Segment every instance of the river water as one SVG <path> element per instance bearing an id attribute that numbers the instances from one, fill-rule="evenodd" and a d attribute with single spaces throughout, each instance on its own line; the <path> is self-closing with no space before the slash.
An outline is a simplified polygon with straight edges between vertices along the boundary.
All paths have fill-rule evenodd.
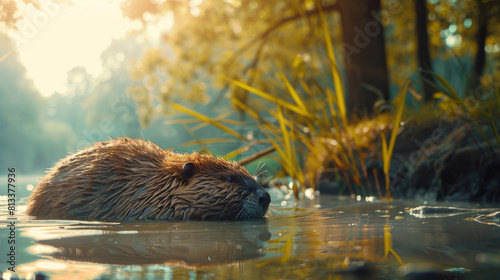
<path id="1" fill-rule="evenodd" d="M 418 201 L 402 201 L 382 202 L 372 198 L 366 199 L 316 195 L 298 203 L 278 190 L 272 190 L 272 209 L 267 219 L 236 222 L 105 222 L 38 220 L 23 215 L 25 197 L 17 201 L 17 211 L 13 217 L 8 213 L 5 198 L 0 201 L 0 269 L 3 279 L 75 279 L 458 279 L 500 279 L 500 206 L 471 203 L 442 203 Z M 8 241 L 15 239 L 15 260 L 9 264 L 13 252 Z M 15 218 L 15 230 L 11 230 L 8 218 Z M 28 186 L 36 183 L 22 182 L 17 187 Z M 26 196 L 30 192 L 22 190 L 19 195 Z"/>

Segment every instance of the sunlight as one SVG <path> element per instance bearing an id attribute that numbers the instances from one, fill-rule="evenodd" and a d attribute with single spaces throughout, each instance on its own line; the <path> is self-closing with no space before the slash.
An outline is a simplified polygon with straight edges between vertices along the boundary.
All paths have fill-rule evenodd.
<path id="1" fill-rule="evenodd" d="M 57 91 L 64 91 L 64 86 L 66 79 L 66 73 L 73 68 L 79 66 L 85 67 L 90 74 L 97 76 L 101 71 L 100 53 L 111 43 L 112 38 L 118 38 L 124 35 L 129 25 L 127 21 L 122 18 L 119 2 L 115 1 L 75 1 L 74 5 L 70 6 L 55 4 L 45 0 L 40 10 L 35 9 L 30 5 L 24 7 L 25 18 L 18 22 L 18 31 L 9 35 L 15 40 L 22 63 L 26 66 L 28 75 L 32 80 L 42 95 L 47 96 Z"/>

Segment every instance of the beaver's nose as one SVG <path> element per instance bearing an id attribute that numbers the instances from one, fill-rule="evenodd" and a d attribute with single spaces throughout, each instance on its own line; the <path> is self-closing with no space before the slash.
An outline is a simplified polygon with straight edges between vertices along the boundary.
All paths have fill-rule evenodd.
<path id="1" fill-rule="evenodd" d="M 268 207 L 271 201 L 271 198 L 268 192 L 264 190 L 259 194 L 258 202 L 260 206 L 261 205 L 264 208 Z"/>

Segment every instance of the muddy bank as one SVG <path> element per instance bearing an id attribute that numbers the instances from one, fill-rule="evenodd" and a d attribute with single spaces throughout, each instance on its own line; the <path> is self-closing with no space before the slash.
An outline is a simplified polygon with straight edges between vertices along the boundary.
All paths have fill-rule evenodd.
<path id="1" fill-rule="evenodd" d="M 397 139 L 390 170 L 391 190 L 392 197 L 399 198 L 433 201 L 461 201 L 500 202 L 500 150 L 495 139 L 495 133 L 488 123 L 479 124 L 484 133 L 480 133 L 474 125 L 457 117 L 455 120 L 423 123 L 408 123 L 402 130 Z M 376 153 L 372 153 L 366 160 L 368 178 L 363 185 L 353 186 L 356 194 L 365 195 L 385 196 L 382 158 Z M 323 172 L 320 176 L 318 187 L 321 193 L 338 194 L 349 194 L 348 183 L 335 172 Z M 379 138 L 373 146 L 380 147 Z M 380 192 L 375 188 L 378 184 Z"/>
<path id="2" fill-rule="evenodd" d="M 394 197 L 403 198 L 423 199 L 431 201 L 467 201 L 500 202 L 500 151 L 495 139 L 495 133 L 488 124 L 479 125 L 485 134 L 480 133 L 478 129 L 470 123 L 457 120 L 456 122 L 439 124 L 425 134 L 413 135 L 411 127 L 398 142 L 402 145 L 408 145 L 407 139 L 416 145 L 412 151 L 401 149 L 396 156 L 391 167 L 392 193 Z"/>

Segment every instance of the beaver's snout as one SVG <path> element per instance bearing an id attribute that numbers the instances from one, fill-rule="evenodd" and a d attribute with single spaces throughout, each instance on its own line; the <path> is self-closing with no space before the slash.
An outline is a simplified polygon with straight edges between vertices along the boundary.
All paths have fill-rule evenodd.
<path id="1" fill-rule="evenodd" d="M 250 178 L 245 178 L 244 183 L 248 189 L 249 188 L 253 190 L 251 194 L 244 200 L 242 209 L 237 215 L 236 219 L 252 219 L 261 218 L 267 213 L 271 199 L 269 193 L 259 184 L 254 180 Z"/>
<path id="2" fill-rule="evenodd" d="M 271 201 L 271 198 L 268 192 L 265 190 L 261 188 L 258 191 L 258 202 L 265 211 L 266 212 Z"/>

